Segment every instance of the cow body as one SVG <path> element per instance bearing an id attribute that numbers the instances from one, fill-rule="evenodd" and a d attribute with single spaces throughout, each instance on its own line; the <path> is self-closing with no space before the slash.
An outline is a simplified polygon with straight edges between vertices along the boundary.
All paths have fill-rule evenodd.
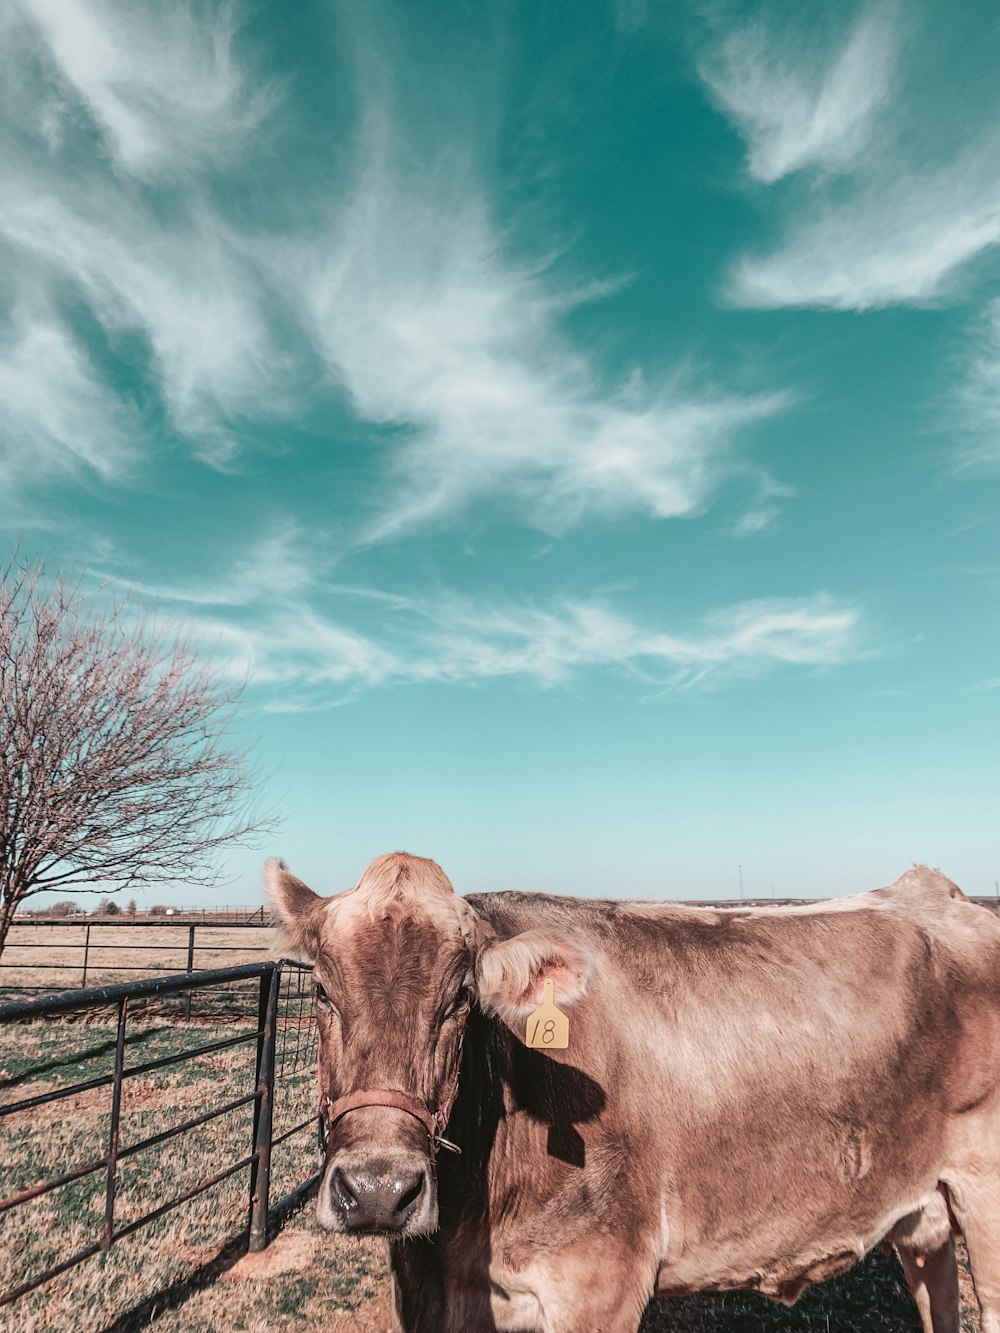
<path id="1" fill-rule="evenodd" d="M 468 1018 L 447 1134 L 463 1152 L 436 1156 L 437 1228 L 390 1242 L 400 1333 L 634 1333 L 650 1296 L 747 1287 L 789 1303 L 807 1286 L 849 1267 L 882 1239 L 897 1243 L 928 1333 L 953 1333 L 958 1327 L 952 1231 L 966 1231 L 986 1333 L 1000 1331 L 1000 924 L 937 873 L 917 868 L 886 890 L 812 907 L 733 911 L 504 893 L 460 899 L 495 947 L 542 932 L 590 962 L 585 992 L 570 1009 L 570 1044 L 564 1052 L 528 1050 L 520 1023 L 499 1003 L 474 1005 Z"/>

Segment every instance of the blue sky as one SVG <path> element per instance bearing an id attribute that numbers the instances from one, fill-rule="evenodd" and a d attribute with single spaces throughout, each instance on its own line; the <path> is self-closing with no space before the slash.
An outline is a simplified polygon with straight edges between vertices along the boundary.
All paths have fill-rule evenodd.
<path id="1" fill-rule="evenodd" d="M 995 86 L 1000 14 L 990 3 L 814 6 L 652 3 L 363 5 L 15 0 L 0 17 L 0 274 L 0 526 L 4 543 L 139 590 L 167 627 L 184 622 L 233 680 L 248 676 L 241 733 L 253 739 L 283 826 L 265 848 L 231 854 L 220 900 L 258 901 L 261 855 L 275 851 L 323 892 L 347 887 L 373 855 L 399 847 L 435 857 L 462 890 L 512 887 L 621 896 L 733 896 L 741 866 L 747 893 L 810 896 L 874 887 L 924 859 L 979 894 L 997 879 L 1000 536 L 1000 90 Z"/>

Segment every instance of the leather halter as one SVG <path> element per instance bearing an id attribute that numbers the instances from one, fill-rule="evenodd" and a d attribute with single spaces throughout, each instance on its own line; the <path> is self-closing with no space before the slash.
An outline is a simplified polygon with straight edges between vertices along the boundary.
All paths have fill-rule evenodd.
<path id="1" fill-rule="evenodd" d="M 437 1146 L 459 1154 L 462 1149 L 441 1134 L 448 1122 L 457 1093 L 465 1028 L 463 1024 L 454 1061 L 454 1071 L 447 1094 L 435 1112 L 431 1112 L 425 1104 L 405 1093 L 387 1089 L 359 1090 L 341 1097 L 331 1103 L 324 1097 L 321 1101 L 320 1111 L 322 1115 L 326 1101 L 326 1128 L 328 1134 L 338 1120 L 352 1111 L 372 1107 L 384 1107 L 401 1111 L 418 1120 L 427 1131 L 433 1154 Z"/>

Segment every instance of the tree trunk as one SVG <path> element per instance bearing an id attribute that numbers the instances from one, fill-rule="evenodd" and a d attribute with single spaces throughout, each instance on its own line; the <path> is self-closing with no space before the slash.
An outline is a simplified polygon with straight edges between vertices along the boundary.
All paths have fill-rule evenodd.
<path id="1" fill-rule="evenodd" d="M 24 889 L 14 881 L 13 877 L 0 877 L 0 959 L 2 957 L 7 935 L 15 913 L 24 895 Z"/>

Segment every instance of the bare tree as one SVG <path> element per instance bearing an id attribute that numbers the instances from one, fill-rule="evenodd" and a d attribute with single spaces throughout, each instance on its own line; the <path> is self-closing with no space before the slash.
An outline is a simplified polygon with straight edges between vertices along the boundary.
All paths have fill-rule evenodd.
<path id="1" fill-rule="evenodd" d="M 85 595 L 80 583 L 53 577 L 15 557 L 0 575 L 0 953 L 17 906 L 32 893 L 70 886 L 107 894 L 151 880 L 208 884 L 217 880 L 216 850 L 266 824 L 251 806 L 257 782 L 244 751 L 231 747 L 227 737 L 239 691 L 228 686 L 216 669 L 198 660 L 183 640 L 166 638 L 143 618 L 133 600 L 111 601 L 103 594 Z"/>

